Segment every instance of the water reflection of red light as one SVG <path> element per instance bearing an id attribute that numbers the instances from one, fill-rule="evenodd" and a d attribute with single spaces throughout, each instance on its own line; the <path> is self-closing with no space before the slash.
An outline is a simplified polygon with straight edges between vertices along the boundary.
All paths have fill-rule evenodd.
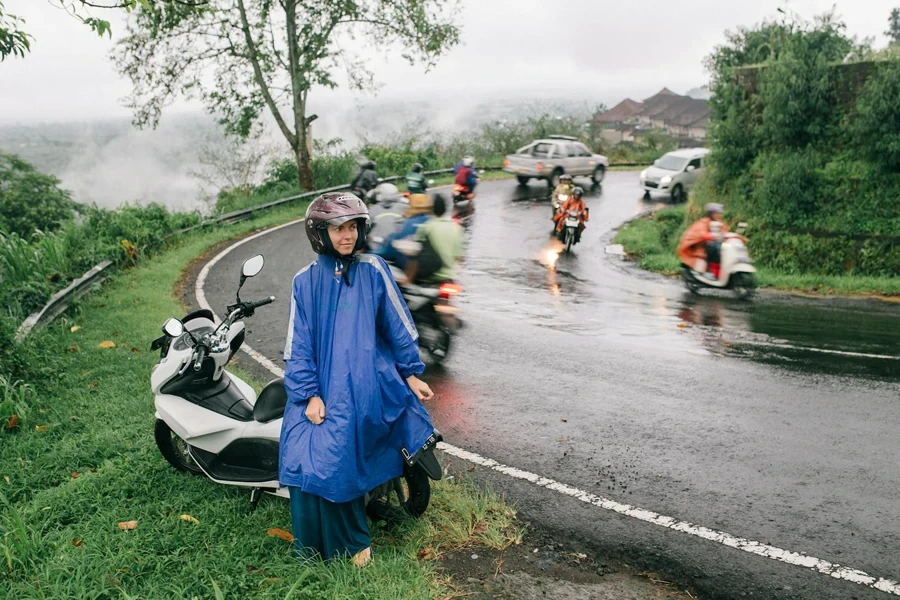
<path id="1" fill-rule="evenodd" d="M 434 397 L 425 403 L 435 425 L 438 429 L 454 432 L 458 435 L 472 432 L 474 427 L 476 418 L 473 412 L 473 406 L 470 400 L 474 395 L 473 390 L 467 389 L 452 379 L 449 374 L 444 373 L 434 378 L 426 377 L 434 392 Z"/>

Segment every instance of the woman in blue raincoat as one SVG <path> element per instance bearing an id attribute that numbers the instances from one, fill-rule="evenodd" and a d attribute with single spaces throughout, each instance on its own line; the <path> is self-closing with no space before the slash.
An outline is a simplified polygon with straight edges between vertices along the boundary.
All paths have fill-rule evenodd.
<path id="1" fill-rule="evenodd" d="M 318 258 L 294 277 L 290 320 L 284 354 L 286 365 L 285 382 L 288 398 L 280 440 L 279 482 L 289 487 L 295 548 L 299 556 L 333 558 L 352 555 L 355 565 L 366 565 L 371 557 L 370 540 L 366 518 L 365 493 L 403 473 L 404 458 L 400 449 L 421 449 L 435 430 L 421 400 L 432 398 L 432 390 L 417 377 L 425 370 L 418 351 L 416 328 L 386 263 L 379 257 L 357 253 L 363 245 L 368 218 L 367 206 L 354 195 L 335 193 L 320 195 L 307 209 L 305 231 Z"/>

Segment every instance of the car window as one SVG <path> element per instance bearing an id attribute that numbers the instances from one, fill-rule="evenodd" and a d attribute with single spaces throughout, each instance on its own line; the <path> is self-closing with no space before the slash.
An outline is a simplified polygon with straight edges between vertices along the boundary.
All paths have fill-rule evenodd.
<path id="1" fill-rule="evenodd" d="M 553 157 L 555 158 L 566 157 L 568 154 L 566 146 L 559 144 L 554 147 Z"/>
<path id="2" fill-rule="evenodd" d="M 535 157 L 540 157 L 545 158 L 549 156 L 549 153 L 552 146 L 547 143 L 540 143 L 535 145 L 531 153 Z"/>
<path id="3" fill-rule="evenodd" d="M 580 148 L 576 145 L 568 145 L 567 149 L 568 153 L 567 151 L 569 157 L 576 157 L 580 156 Z"/>
<path id="4" fill-rule="evenodd" d="M 579 151 L 579 156 L 586 157 L 588 157 L 592 156 L 592 153 L 585 145 L 581 144 L 576 144 L 576 147 Z"/>
<path id="5" fill-rule="evenodd" d="M 696 169 L 700 169 L 701 167 L 701 158 L 698 158 L 691 160 L 688 166 L 692 166 Z"/>

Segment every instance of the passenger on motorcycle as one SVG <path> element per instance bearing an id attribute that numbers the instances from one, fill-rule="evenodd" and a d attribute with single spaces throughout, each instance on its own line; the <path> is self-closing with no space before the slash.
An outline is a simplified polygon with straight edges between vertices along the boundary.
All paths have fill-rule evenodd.
<path id="1" fill-rule="evenodd" d="M 356 175 L 350 185 L 351 189 L 357 196 L 364 200 L 367 193 L 378 185 L 378 177 L 376 171 L 376 162 L 367 159 L 359 160 L 360 170 Z"/>
<path id="2" fill-rule="evenodd" d="M 319 196 L 308 208 L 304 222 L 307 236 L 318 258 L 295 275 L 285 351 L 285 387 L 288 398 L 280 439 L 279 482 L 289 489 L 295 553 L 300 557 L 329 559 L 349 557 L 360 567 L 371 561 L 371 541 L 366 518 L 366 493 L 402 474 L 404 466 L 403 448 L 421 448 L 435 430 L 421 400 L 434 396 L 428 385 L 417 378 L 425 369 L 420 359 L 415 325 L 385 262 L 379 257 L 357 253 L 364 243 L 368 215 L 365 203 L 350 193 L 332 193 Z"/>
<path id="3" fill-rule="evenodd" d="M 689 227 L 682 236 L 677 249 L 677 254 L 683 264 L 703 274 L 708 278 L 717 280 L 720 274 L 720 267 L 721 245 L 724 234 L 729 231 L 727 224 L 722 220 L 724 209 L 723 205 L 716 203 L 710 203 L 705 206 L 706 217 L 700 219 Z M 740 236 L 746 244 L 746 237 Z"/>
<path id="4" fill-rule="evenodd" d="M 442 195 L 436 195 L 433 205 L 434 214 L 425 224 L 420 227 L 416 235 L 416 240 L 422 244 L 422 250 L 416 260 L 410 262 L 406 270 L 408 280 L 418 284 L 432 285 L 457 279 L 457 265 L 464 253 L 465 236 L 462 227 L 447 216 L 447 202 Z"/>
<path id="5" fill-rule="evenodd" d="M 562 204 L 554 219 L 557 224 L 556 233 L 561 234 L 564 230 L 566 218 L 570 210 L 574 210 L 578 211 L 579 226 L 576 233 L 575 243 L 580 242 L 581 235 L 584 230 L 589 219 L 589 209 L 587 208 L 583 199 L 583 188 L 575 186 L 568 200 Z"/>
<path id="6" fill-rule="evenodd" d="M 406 219 L 397 231 L 387 237 L 382 244 L 374 253 L 388 262 L 394 264 L 401 269 L 405 269 L 409 259 L 392 245 L 394 241 L 401 240 L 414 237 L 421 226 L 429 220 L 432 214 L 433 202 L 430 196 L 426 194 L 411 194 L 409 198 L 409 206 L 406 212 Z"/>
<path id="7" fill-rule="evenodd" d="M 424 194 L 427 189 L 427 181 L 422 172 L 424 167 L 420 163 L 416 163 L 413 167 L 411 172 L 406 177 L 408 193 L 412 194 Z"/>
<path id="8" fill-rule="evenodd" d="M 455 177 L 455 184 L 464 188 L 466 194 L 473 194 L 478 180 L 476 172 L 474 168 L 474 158 L 470 156 L 466 156 L 454 167 Z"/>

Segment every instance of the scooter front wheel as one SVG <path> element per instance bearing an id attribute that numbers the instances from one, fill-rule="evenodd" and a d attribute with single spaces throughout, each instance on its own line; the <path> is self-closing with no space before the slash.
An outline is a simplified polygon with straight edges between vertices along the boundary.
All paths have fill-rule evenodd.
<path id="1" fill-rule="evenodd" d="M 373 491 L 367 498 L 367 515 L 374 521 L 385 521 L 389 523 L 399 522 L 410 516 L 417 518 L 423 514 L 429 505 L 431 492 L 430 481 L 426 472 L 418 466 L 410 467 L 404 465 L 404 474 Z"/>
<path id="2" fill-rule="evenodd" d="M 161 453 L 168 463 L 178 470 L 184 472 L 202 476 L 203 472 L 190 455 L 187 443 L 173 432 L 169 426 L 161 419 L 157 419 L 154 432 L 157 445 Z"/>

